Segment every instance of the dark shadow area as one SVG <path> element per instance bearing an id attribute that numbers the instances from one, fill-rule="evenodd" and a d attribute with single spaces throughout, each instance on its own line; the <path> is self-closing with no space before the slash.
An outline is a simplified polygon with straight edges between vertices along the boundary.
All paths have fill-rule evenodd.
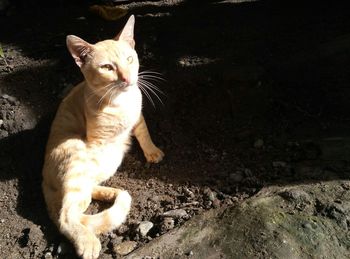
<path id="1" fill-rule="evenodd" d="M 188 188 L 204 209 L 225 205 L 226 200 L 241 200 L 254 194 L 263 186 L 297 184 L 350 178 L 350 101 L 350 72 L 350 26 L 349 9 L 345 3 L 332 4 L 314 1 L 303 3 L 292 1 L 261 1 L 236 4 L 225 1 L 165 1 L 135 1 L 128 11 L 136 16 L 135 38 L 142 70 L 154 70 L 162 73 L 166 81 L 157 84 L 166 95 L 162 97 L 164 105 L 156 102 L 155 108 L 145 97 L 144 113 L 154 140 L 166 153 L 165 161 L 156 165 L 147 165 L 136 142 L 126 157 L 118 175 L 107 183 L 123 187 L 131 192 L 135 203 L 127 230 L 117 232 L 125 238 L 129 234 L 141 244 L 149 241 L 136 236 L 134 229 L 137 221 L 148 219 L 158 220 L 159 213 L 188 202 Z M 9 66 L 0 59 L 0 120 L 0 179 L 16 206 L 15 213 L 39 226 L 49 241 L 39 245 L 41 249 L 57 238 L 57 233 L 47 216 L 41 192 L 41 170 L 45 144 L 51 119 L 65 91 L 83 78 L 66 49 L 65 38 L 67 34 L 75 34 L 92 43 L 115 36 L 127 17 L 114 22 L 103 20 L 88 11 L 88 3 L 81 1 L 59 1 L 53 6 L 45 1 L 34 2 L 16 1 L 0 18 L 1 29 L 0 42 Z M 206 188 L 214 190 L 220 201 L 215 206 L 204 199 L 208 192 Z M 104 251 L 110 253 L 112 238 L 104 237 Z M 27 229 L 26 223 L 21 223 L 18 228 Z M 11 217 L 0 213 L 0 217 Z M 154 229 L 162 229 L 160 224 Z M 153 237 L 159 232 L 154 230 Z"/>
<path id="2" fill-rule="evenodd" d="M 16 212 L 22 217 L 39 226 L 46 239 L 48 244 L 56 242 L 59 237 L 55 226 L 51 223 L 47 214 L 46 208 L 42 193 L 41 184 L 41 171 L 44 159 L 44 153 L 46 140 L 49 132 L 49 126 L 53 118 L 52 114 L 41 119 L 34 129 L 30 130 L 25 130 L 0 140 L 0 181 L 10 186 L 0 188 L 4 196 L 10 203 L 13 198 L 17 198 L 16 203 Z M 33 228 L 32 224 L 24 224 L 18 221 L 16 225 L 7 225 L 12 231 L 11 233 L 17 237 L 12 246 L 18 245 L 22 248 L 31 247 L 30 252 L 32 258 L 36 256 L 35 246 L 40 246 L 37 239 L 37 229 Z M 9 224 L 11 220 L 7 218 L 5 212 L 5 217 L 2 213 L 3 220 Z M 11 185 L 17 190 L 16 192 L 11 191 Z M 18 231 L 23 228 L 20 235 Z"/>

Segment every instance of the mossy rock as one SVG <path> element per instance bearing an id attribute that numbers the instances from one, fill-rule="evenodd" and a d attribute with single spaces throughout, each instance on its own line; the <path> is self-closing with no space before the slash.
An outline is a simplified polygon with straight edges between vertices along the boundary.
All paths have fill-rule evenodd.
<path id="1" fill-rule="evenodd" d="M 146 256 L 165 258 L 187 258 L 189 254 L 194 258 L 337 258 L 350 258 L 350 233 L 348 227 L 350 220 L 350 183 L 346 181 L 335 181 L 322 184 L 311 184 L 287 187 L 266 187 L 255 196 L 238 205 L 221 210 L 215 210 L 209 211 L 188 221 L 185 225 L 166 234 L 131 254 L 126 258 L 142 258 Z"/>

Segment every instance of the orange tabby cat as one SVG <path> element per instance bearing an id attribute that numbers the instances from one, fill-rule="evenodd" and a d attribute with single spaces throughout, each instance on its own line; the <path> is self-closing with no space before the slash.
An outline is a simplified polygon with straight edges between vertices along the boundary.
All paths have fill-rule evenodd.
<path id="1" fill-rule="evenodd" d="M 131 205 L 131 198 L 127 191 L 98 185 L 113 175 L 120 164 L 129 145 L 129 137 L 131 133 L 135 135 L 141 147 L 148 162 L 159 162 L 164 156 L 163 152 L 154 145 L 151 139 L 141 111 L 142 96 L 137 84 L 139 64 L 137 54 L 134 49 L 133 33 L 134 29 L 134 17 L 131 16 L 123 29 L 115 39 L 102 41 L 92 45 L 75 36 L 67 36 L 67 46 L 85 78 L 83 82 L 76 86 L 62 102 L 54 119 L 46 149 L 42 187 L 50 216 L 64 235 L 73 242 L 78 255 L 85 259 L 98 258 L 102 246 L 96 235 L 113 230 L 125 221 Z M 94 215 L 88 215 L 84 214 L 92 199 L 115 202 L 110 208 Z"/>

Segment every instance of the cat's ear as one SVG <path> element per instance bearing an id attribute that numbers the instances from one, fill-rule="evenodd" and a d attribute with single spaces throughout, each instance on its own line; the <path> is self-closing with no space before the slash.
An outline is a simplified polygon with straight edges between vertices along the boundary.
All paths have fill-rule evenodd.
<path id="1" fill-rule="evenodd" d="M 90 44 L 78 37 L 73 35 L 68 35 L 66 39 L 66 41 L 67 47 L 75 61 L 78 66 L 80 67 L 84 64 L 86 57 L 92 50 L 92 45 Z"/>
<path id="2" fill-rule="evenodd" d="M 135 19 L 134 15 L 131 15 L 126 23 L 124 27 L 114 39 L 117 40 L 122 40 L 128 42 L 131 46 L 133 48 L 135 47 L 134 34 L 134 29 Z"/>

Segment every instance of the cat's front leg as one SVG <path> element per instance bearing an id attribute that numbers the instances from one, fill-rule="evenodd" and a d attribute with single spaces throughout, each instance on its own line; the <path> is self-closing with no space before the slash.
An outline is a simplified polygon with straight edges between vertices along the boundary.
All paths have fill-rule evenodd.
<path id="1" fill-rule="evenodd" d="M 135 136 L 139 143 L 144 153 L 145 159 L 146 157 L 147 162 L 156 163 L 160 162 L 163 159 L 164 155 L 163 151 L 161 150 L 156 146 L 154 144 L 150 136 L 146 123 L 142 114 L 141 114 L 140 118 L 136 125 L 134 126 L 133 131 L 134 136 Z"/>

